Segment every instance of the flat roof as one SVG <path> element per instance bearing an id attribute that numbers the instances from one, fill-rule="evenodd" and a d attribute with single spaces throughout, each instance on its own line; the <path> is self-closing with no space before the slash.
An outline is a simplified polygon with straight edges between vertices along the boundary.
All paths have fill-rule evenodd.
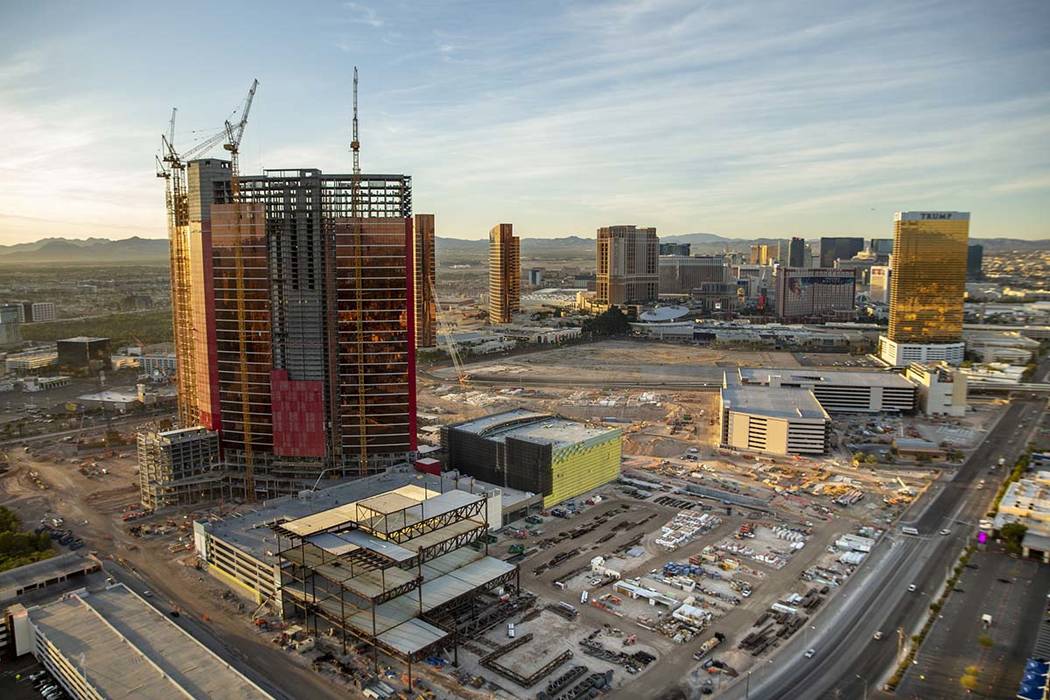
<path id="1" fill-rule="evenodd" d="M 8 600 L 16 597 L 19 590 L 40 585 L 51 579 L 94 571 L 100 568 L 100 563 L 74 552 L 69 552 L 35 562 L 0 573 L 0 600 Z"/>
<path id="2" fill-rule="evenodd" d="M 741 413 L 786 419 L 820 419 L 829 420 L 829 416 L 809 389 L 790 387 L 781 387 L 773 390 L 765 386 L 732 384 L 721 389 L 723 402 L 729 401 L 729 410 Z"/>
<path id="3" fill-rule="evenodd" d="M 30 608 L 28 612 L 31 622 L 87 680 L 105 698 L 153 698 L 182 696 L 259 699 L 272 697 L 246 678 L 122 584 L 118 584 L 102 591 L 91 593 L 82 591 L 44 606 Z"/>
<path id="4" fill-rule="evenodd" d="M 514 508 L 519 504 L 535 498 L 536 494 L 505 487 L 492 485 L 454 471 L 433 475 L 415 471 L 409 467 L 397 467 L 385 473 L 339 484 L 313 492 L 309 498 L 286 496 L 259 503 L 251 510 L 236 513 L 220 520 L 201 521 L 210 534 L 267 564 L 277 564 L 277 538 L 270 526 L 278 520 L 292 521 L 348 504 L 382 493 L 396 489 L 405 494 L 405 487 L 413 487 L 426 492 L 437 493 L 454 489 L 470 492 L 484 493 L 498 488 L 502 494 L 502 504 L 505 511 Z M 340 536 L 360 546 L 364 546 L 344 531 Z M 499 527 L 500 523 L 492 523 L 493 527 Z"/>
<path id="5" fill-rule="evenodd" d="M 739 368 L 739 377 L 745 384 L 769 384 L 771 376 L 779 376 L 782 383 L 797 384 L 822 384 L 863 387 L 871 387 L 878 386 L 894 388 L 914 388 L 913 384 L 896 372 L 874 371 L 830 371 L 814 368 L 767 369 L 762 368 Z"/>
<path id="6" fill-rule="evenodd" d="M 109 341 L 110 339 L 106 337 L 75 336 L 75 337 L 66 338 L 57 340 L 56 342 L 70 342 L 83 343 L 103 341 Z"/>
<path id="7" fill-rule="evenodd" d="M 502 442 L 509 437 L 557 447 L 564 447 L 598 437 L 621 432 L 618 428 L 594 427 L 575 421 L 544 413 L 540 413 L 519 408 L 456 424 L 449 427 L 480 435 L 495 441 Z"/>

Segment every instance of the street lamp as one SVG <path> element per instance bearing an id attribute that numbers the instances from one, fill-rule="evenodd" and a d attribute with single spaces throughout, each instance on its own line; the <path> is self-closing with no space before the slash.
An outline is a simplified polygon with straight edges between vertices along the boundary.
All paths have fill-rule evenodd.
<path id="1" fill-rule="evenodd" d="M 864 689 L 863 696 L 864 700 L 867 700 L 868 694 L 868 686 L 866 678 L 861 677 L 859 674 L 855 674 L 857 679 L 862 680 Z"/>

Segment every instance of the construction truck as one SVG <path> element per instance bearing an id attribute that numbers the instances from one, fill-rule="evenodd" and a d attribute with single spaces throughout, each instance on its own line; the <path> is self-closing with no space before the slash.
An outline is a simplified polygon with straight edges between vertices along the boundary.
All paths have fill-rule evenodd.
<path id="1" fill-rule="evenodd" d="M 725 635 L 721 633 L 717 632 L 712 637 L 705 641 L 695 653 L 694 652 L 693 658 L 698 661 L 702 660 L 706 656 L 721 644 L 725 639 Z"/>

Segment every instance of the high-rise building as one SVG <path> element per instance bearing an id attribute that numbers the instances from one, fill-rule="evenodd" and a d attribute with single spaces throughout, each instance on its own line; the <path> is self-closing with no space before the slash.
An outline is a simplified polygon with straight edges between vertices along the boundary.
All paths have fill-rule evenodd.
<path id="1" fill-rule="evenodd" d="M 804 239 L 797 237 L 793 237 L 790 242 L 789 247 L 788 263 L 787 266 L 794 268 L 802 268 L 807 267 L 807 256 L 806 245 Z"/>
<path id="2" fill-rule="evenodd" d="M 723 255 L 698 256 L 662 255 L 658 259 L 659 281 L 659 294 L 688 294 L 705 283 L 726 283 L 727 271 Z"/>
<path id="3" fill-rule="evenodd" d="M 239 202 L 231 203 L 229 164 L 221 160 L 190 161 L 184 219 L 172 226 L 172 279 L 181 425 L 219 431 L 226 477 L 233 495 L 263 499 L 311 487 L 322 476 L 335 480 L 371 474 L 403 460 L 415 447 L 414 267 L 410 177 L 399 175 L 328 175 L 313 169 L 269 171 L 260 176 L 241 176 Z"/>
<path id="4" fill-rule="evenodd" d="M 888 266 L 873 266 L 870 270 L 870 280 L 869 297 L 871 301 L 883 304 L 889 304 L 890 300 L 890 296 L 892 275 L 892 268 Z"/>
<path id="5" fill-rule="evenodd" d="M 818 268 L 782 268 L 778 269 L 775 278 L 775 298 L 777 317 L 791 321 L 830 318 L 852 312 L 855 306 L 856 276 L 853 270 Z"/>
<path id="6" fill-rule="evenodd" d="M 657 302 L 659 292 L 659 273 L 658 269 L 659 243 L 655 228 L 637 228 L 632 224 L 599 228 L 597 232 L 596 250 L 597 256 L 596 265 L 597 271 L 596 302 L 602 305 L 644 304 Z"/>
<path id="7" fill-rule="evenodd" d="M 770 264 L 773 260 L 775 256 L 774 252 L 769 244 L 752 244 L 750 248 L 750 255 L 749 260 L 751 264 L 764 265 Z"/>
<path id="8" fill-rule="evenodd" d="M 820 268 L 833 268 L 836 260 L 848 260 L 864 249 L 864 239 L 855 237 L 821 237 L 820 242 Z"/>
<path id="9" fill-rule="evenodd" d="M 972 244 L 968 246 L 967 267 L 967 278 L 973 280 L 979 280 L 983 279 L 983 274 L 982 270 L 983 264 L 983 246 L 979 244 Z"/>
<path id="10" fill-rule="evenodd" d="M 520 239 L 513 235 L 512 224 L 502 223 L 495 226 L 489 231 L 489 323 L 494 324 L 510 323 L 513 319 L 514 314 L 520 312 L 521 269 L 520 262 Z"/>
<path id="11" fill-rule="evenodd" d="M 888 262 L 889 258 L 893 251 L 893 238 L 888 239 L 869 239 L 868 250 L 875 258 L 878 264 L 884 264 Z"/>
<path id="12" fill-rule="evenodd" d="M 880 357 L 894 366 L 906 366 L 913 362 L 927 362 L 943 360 L 956 364 L 962 361 L 964 347 L 961 341 L 966 274 L 969 213 L 944 211 L 917 211 L 896 213 L 890 307 L 890 322 L 887 336 L 880 338 Z"/>
<path id="13" fill-rule="evenodd" d="M 540 287 L 543 283 L 545 270 L 542 268 L 529 268 L 527 277 L 528 283 L 531 287 Z"/>
<path id="14" fill-rule="evenodd" d="M 21 306 L 17 304 L 4 304 L 0 306 L 0 347 L 4 347 L 16 345 L 22 342 L 19 317 L 20 319 Z"/>
<path id="15" fill-rule="evenodd" d="M 433 214 L 415 214 L 413 261 L 415 268 L 414 284 L 415 298 L 415 337 L 416 347 L 432 347 L 436 345 L 436 319 L 437 301 L 435 297 L 436 289 L 435 229 Z"/>

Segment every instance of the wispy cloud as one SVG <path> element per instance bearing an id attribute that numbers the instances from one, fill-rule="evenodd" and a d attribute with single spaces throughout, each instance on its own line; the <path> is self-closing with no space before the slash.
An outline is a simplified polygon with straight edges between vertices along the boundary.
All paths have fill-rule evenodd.
<path id="1" fill-rule="evenodd" d="M 374 8 L 357 2 L 347 2 L 343 4 L 351 13 L 351 21 L 367 25 L 376 28 L 381 28 L 386 24 Z"/>

